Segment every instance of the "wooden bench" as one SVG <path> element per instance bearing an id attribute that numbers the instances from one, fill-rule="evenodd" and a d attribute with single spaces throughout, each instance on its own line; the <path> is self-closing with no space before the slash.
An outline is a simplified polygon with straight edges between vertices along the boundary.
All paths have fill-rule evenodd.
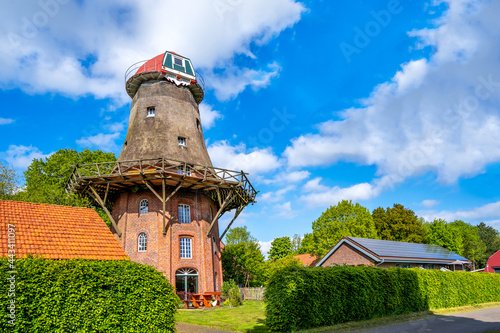
<path id="1" fill-rule="evenodd" d="M 209 305 L 208 306 L 212 306 L 212 303 L 210 302 L 216 301 L 216 305 L 214 306 L 219 307 L 220 305 L 220 300 L 221 292 L 207 292 L 205 293 L 204 293 L 210 301 Z M 204 305 L 206 306 L 208 305 Z"/>
<path id="2" fill-rule="evenodd" d="M 191 306 L 195 308 L 206 307 L 212 307 L 212 301 L 216 301 L 215 307 L 219 307 L 220 305 L 220 300 L 221 292 L 207 292 L 203 294 L 194 294 L 192 295 L 193 299 L 189 300 L 183 300 L 185 307 L 189 309 Z"/>

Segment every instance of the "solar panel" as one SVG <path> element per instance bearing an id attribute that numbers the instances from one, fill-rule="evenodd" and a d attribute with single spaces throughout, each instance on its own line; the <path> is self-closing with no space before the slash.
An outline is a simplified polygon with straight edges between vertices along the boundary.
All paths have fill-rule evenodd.
<path id="1" fill-rule="evenodd" d="M 418 258 L 433 259 L 456 260 L 469 260 L 438 245 L 422 244 L 401 242 L 351 237 L 347 237 L 372 252 L 381 257 L 395 257 Z"/>

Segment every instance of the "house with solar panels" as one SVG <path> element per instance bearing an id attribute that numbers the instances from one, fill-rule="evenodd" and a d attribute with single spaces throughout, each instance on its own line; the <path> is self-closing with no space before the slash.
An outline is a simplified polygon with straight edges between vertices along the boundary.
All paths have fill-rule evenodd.
<path id="1" fill-rule="evenodd" d="M 325 267 L 339 265 L 343 265 L 356 266 L 360 265 L 380 267 L 418 268 L 433 269 L 464 270 L 464 266 L 470 264 L 469 260 L 438 245 L 422 244 L 351 237 L 344 237 L 315 265 L 318 267 Z"/>

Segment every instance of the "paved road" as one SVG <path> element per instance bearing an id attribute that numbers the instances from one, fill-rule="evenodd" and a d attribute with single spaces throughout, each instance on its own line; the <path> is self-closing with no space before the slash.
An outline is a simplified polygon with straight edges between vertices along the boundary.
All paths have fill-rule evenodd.
<path id="1" fill-rule="evenodd" d="M 365 331 L 363 332 L 378 333 L 428 333 L 436 332 L 443 333 L 472 333 L 495 332 L 500 332 L 500 307 L 471 311 L 473 312 L 460 313 L 449 315 L 441 315 L 437 316 L 405 323 L 397 324 Z"/>
<path id="2" fill-rule="evenodd" d="M 177 333 L 230 333 L 233 331 L 230 331 L 222 330 L 205 326 L 197 325 L 181 322 L 177 322 L 176 325 L 176 329 Z"/>

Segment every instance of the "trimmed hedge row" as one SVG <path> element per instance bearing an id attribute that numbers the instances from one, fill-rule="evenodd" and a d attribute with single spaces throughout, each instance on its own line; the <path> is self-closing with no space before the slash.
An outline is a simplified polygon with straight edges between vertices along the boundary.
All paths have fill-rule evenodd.
<path id="1" fill-rule="evenodd" d="M 500 275 L 462 272 L 444 272 L 436 270 L 401 269 L 386 269 L 358 266 L 359 267 L 339 266 L 320 268 L 289 267 L 277 272 L 271 277 L 265 292 L 266 306 L 266 324 L 271 330 L 284 331 L 332 325 L 344 322 L 361 320 L 437 308 L 461 306 L 480 303 L 500 301 Z"/>
<path id="2" fill-rule="evenodd" d="M 0 258 L 0 271 L 2 282 L 0 286 L 0 331 L 19 332 L 162 332 L 175 331 L 174 315 L 177 307 L 177 299 L 172 286 L 163 275 L 151 267 L 124 260 L 120 261 L 64 260 L 51 260 L 38 258 L 16 259 L 15 264 L 15 325 L 9 324 L 8 307 L 12 298 L 8 296 L 10 285 L 7 278 L 11 276 L 6 258 Z"/>

